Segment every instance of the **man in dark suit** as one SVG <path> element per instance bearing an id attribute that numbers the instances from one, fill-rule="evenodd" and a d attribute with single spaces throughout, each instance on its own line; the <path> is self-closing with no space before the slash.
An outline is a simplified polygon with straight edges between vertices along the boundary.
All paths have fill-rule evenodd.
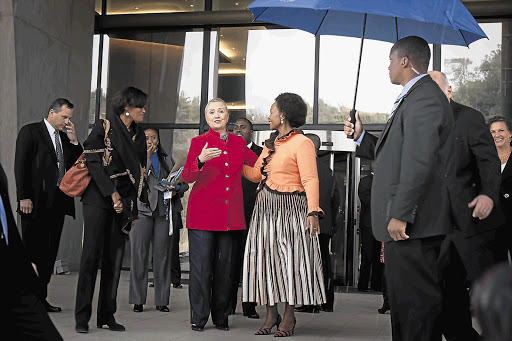
<path id="1" fill-rule="evenodd" d="M 373 232 L 376 239 L 385 242 L 386 276 L 390 299 L 393 340 L 433 341 L 442 339 L 440 319 L 443 299 L 442 272 L 439 263 L 443 241 L 452 228 L 450 197 L 450 185 L 454 178 L 454 123 L 450 107 L 445 95 L 427 73 L 430 57 L 430 48 L 424 39 L 414 36 L 399 39 L 390 50 L 389 76 L 392 83 L 402 85 L 403 89 L 393 106 L 390 117 L 379 139 L 368 133 L 363 133 L 362 124 L 357 113 L 355 125 L 350 122 L 350 116 L 345 122 L 345 131 L 347 135 L 354 133 L 354 139 L 361 144 L 357 151 L 358 156 L 376 160 L 371 199 Z"/>
<path id="2" fill-rule="evenodd" d="M 28 124 L 21 128 L 16 141 L 15 172 L 18 206 L 18 212 L 21 216 L 22 234 L 24 242 L 29 252 L 29 257 L 32 263 L 36 264 L 39 273 L 40 285 L 39 296 L 44 303 L 48 312 L 60 312 L 61 308 L 50 305 L 46 300 L 48 285 L 50 280 L 57 254 L 65 215 L 74 216 L 74 199 L 64 194 L 58 187 L 62 178 L 67 170 L 72 166 L 83 150 L 77 139 L 73 123 L 70 120 L 73 114 L 73 104 L 62 98 L 55 99 L 49 109 L 47 118 L 37 123 Z"/>
<path id="3" fill-rule="evenodd" d="M 232 232 L 237 234 L 235 239 L 237 246 L 234 250 L 235 254 L 234 259 L 233 281 L 232 306 L 233 304 L 232 313 L 234 314 L 236 309 L 237 301 L 237 295 L 243 263 L 244 254 L 246 241 L 251 218 L 255 204 L 256 196 L 256 191 L 258 184 L 253 183 L 242 176 L 242 186 L 244 202 L 244 210 L 246 230 Z M 252 142 L 253 129 L 252 122 L 245 118 L 240 118 L 235 121 L 233 134 L 243 137 L 248 147 L 258 156 L 262 153 L 263 148 Z M 250 318 L 259 319 L 259 314 L 255 311 L 256 303 L 248 302 L 242 302 L 243 316 Z"/>
<path id="4" fill-rule="evenodd" d="M 8 192 L 7 178 L 0 163 L 0 260 L 4 278 L 0 282 L 0 289 L 1 297 L 0 314 L 2 318 L 2 334 L 7 336 L 13 340 L 63 340 L 50 318 L 43 303 L 38 295 L 39 285 L 35 265 L 30 263 L 28 252 L 23 243 L 18 231 L 10 204 Z"/>
<path id="5" fill-rule="evenodd" d="M 358 283 L 358 290 L 364 292 L 369 292 L 368 285 L 371 282 L 371 289 L 377 291 L 382 291 L 382 263 L 380 263 L 380 257 L 381 243 L 374 238 L 372 230 L 371 217 L 371 189 L 373 180 L 374 166 L 375 162 L 371 161 L 371 174 L 361 178 L 358 188 L 358 195 L 361 202 L 359 232 L 360 230 L 361 258 L 360 271 Z"/>
<path id="6" fill-rule="evenodd" d="M 319 195 L 320 193 L 319 203 L 324 212 L 323 218 L 319 220 L 320 228 L 319 240 L 322 263 L 325 290 L 326 294 L 326 303 L 320 307 L 318 306 L 305 305 L 295 308 L 295 311 L 300 312 L 317 313 L 320 309 L 327 312 L 333 312 L 334 296 L 334 292 L 333 277 L 330 252 L 329 244 L 332 237 L 336 232 L 338 228 L 337 221 L 339 209 L 339 192 L 334 174 L 327 164 L 321 161 L 317 158 L 317 169 L 319 181 Z M 321 146 L 321 139 L 315 134 L 304 134 L 314 143 L 317 155 Z"/>
<path id="7" fill-rule="evenodd" d="M 501 179 L 500 162 L 494 142 L 482 114 L 476 110 L 452 101 L 452 90 L 445 73 L 430 70 L 429 74 L 445 94 L 450 104 L 455 120 L 455 134 L 456 140 L 454 156 L 456 160 L 456 193 L 453 204 L 456 220 L 455 229 L 449 236 L 451 240 L 450 263 L 445 275 L 445 303 L 443 307 L 445 315 L 443 319 L 444 324 L 443 333 L 448 340 L 476 340 L 480 337 L 472 327 L 472 322 L 469 307 L 469 297 L 466 287 L 466 277 L 471 282 L 475 281 L 488 269 L 495 263 L 494 251 L 496 230 L 504 221 L 501 211 L 493 212 L 492 218 L 487 219 L 493 210 L 494 203 L 498 203 Z"/>

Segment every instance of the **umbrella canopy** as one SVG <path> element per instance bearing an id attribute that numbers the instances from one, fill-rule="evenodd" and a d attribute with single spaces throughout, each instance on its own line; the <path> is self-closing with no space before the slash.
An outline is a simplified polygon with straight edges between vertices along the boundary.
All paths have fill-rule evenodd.
<path id="1" fill-rule="evenodd" d="M 253 12 L 255 20 L 260 20 L 306 31 L 316 35 L 335 35 L 353 37 L 360 37 L 393 43 L 404 37 L 413 35 L 421 37 L 431 44 L 441 44 L 467 46 L 478 39 L 488 38 L 473 17 L 462 3 L 458 0 L 306 0 L 256 0 L 247 7 Z"/>

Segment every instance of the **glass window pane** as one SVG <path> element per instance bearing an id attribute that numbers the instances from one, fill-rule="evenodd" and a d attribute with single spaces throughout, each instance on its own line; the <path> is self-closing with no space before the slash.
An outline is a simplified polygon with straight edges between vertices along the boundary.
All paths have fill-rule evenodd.
<path id="1" fill-rule="evenodd" d="M 354 98 L 360 49 L 361 39 L 336 36 L 321 36 L 320 41 L 319 99 L 319 123 L 333 123 L 342 124 L 345 116 L 349 113 L 354 104 Z M 401 91 L 402 86 L 390 84 L 388 69 L 389 63 L 389 52 L 393 44 L 368 39 L 364 41 L 356 104 L 356 108 L 360 113 L 363 123 L 386 123 L 394 101 Z M 431 59 L 429 68 L 433 67 Z M 430 45 L 431 52 L 434 46 Z"/>
<path id="2" fill-rule="evenodd" d="M 109 53 L 107 97 L 108 104 L 113 94 L 127 86 L 134 86 L 147 93 L 149 97 L 146 106 L 146 112 L 145 122 L 152 123 L 199 123 L 199 103 L 201 87 L 202 43 L 202 32 L 196 32 L 174 31 L 173 32 L 135 33 L 123 33 L 111 34 L 108 49 Z"/>
<path id="3" fill-rule="evenodd" d="M 93 124 L 95 122 L 96 104 L 97 77 L 98 73 L 99 46 L 100 35 L 93 35 L 93 46 L 92 61 L 91 84 L 90 100 L 89 115 L 89 124 Z"/>
<path id="4" fill-rule="evenodd" d="M 137 14 L 160 13 L 185 12 L 204 11 L 204 0 L 107 0 L 107 15 L 126 14 Z"/>
<path id="5" fill-rule="evenodd" d="M 312 112 L 314 89 L 314 66 L 315 52 L 314 48 L 315 38 L 312 34 L 298 30 L 286 29 L 264 30 L 255 30 L 248 30 L 245 82 L 245 98 L 248 118 L 255 123 L 268 123 L 268 118 L 270 107 L 279 94 L 285 92 L 292 92 L 301 96 L 308 105 L 308 112 L 307 123 L 312 123 Z"/>
<path id="6" fill-rule="evenodd" d="M 504 95 L 502 92 L 502 64 L 501 51 L 502 37 L 502 23 L 484 23 L 480 25 L 490 39 L 481 39 L 471 44 L 469 48 L 465 47 L 451 46 L 442 46 L 442 70 L 447 76 L 453 91 L 453 100 L 478 110 L 487 118 L 497 115 L 504 115 L 502 101 Z"/>
<path id="7" fill-rule="evenodd" d="M 101 15 L 102 13 L 102 0 L 95 0 L 95 12 Z"/>

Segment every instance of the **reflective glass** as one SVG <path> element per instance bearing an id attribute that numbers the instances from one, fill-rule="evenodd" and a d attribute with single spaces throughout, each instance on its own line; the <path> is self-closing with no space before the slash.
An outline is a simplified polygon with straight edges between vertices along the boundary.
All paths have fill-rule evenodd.
<path id="1" fill-rule="evenodd" d="M 212 7 L 213 11 L 218 11 L 239 10 L 246 10 L 246 8 L 249 4 L 253 2 L 253 0 L 213 0 Z"/>
<path id="2" fill-rule="evenodd" d="M 502 23 L 484 23 L 480 25 L 490 40 L 482 39 L 471 44 L 469 48 L 465 47 L 449 46 L 442 46 L 442 64 L 441 62 L 442 71 L 448 76 L 453 93 L 453 100 L 460 103 L 471 107 L 481 112 L 487 118 L 497 115 L 504 115 L 502 99 L 504 95 L 502 88 Z M 508 61 L 510 68 L 512 62 Z"/>
<path id="3" fill-rule="evenodd" d="M 111 34 L 108 46 L 108 75 L 104 79 L 108 80 L 106 100 L 108 104 L 113 94 L 127 86 L 133 86 L 140 89 L 148 94 L 145 122 L 150 123 L 199 123 L 199 103 L 201 87 L 202 43 L 202 32 L 193 32 L 175 31 L 173 32 L 136 33 L 123 33 Z"/>

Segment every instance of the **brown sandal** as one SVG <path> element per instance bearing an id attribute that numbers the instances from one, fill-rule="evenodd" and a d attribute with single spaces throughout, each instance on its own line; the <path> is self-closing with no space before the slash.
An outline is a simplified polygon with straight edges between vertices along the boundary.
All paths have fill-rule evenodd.
<path id="1" fill-rule="evenodd" d="M 271 333 L 272 328 L 275 326 L 278 328 L 282 320 L 281 316 L 278 314 L 276 321 L 271 327 L 267 328 L 260 328 L 257 332 L 256 330 L 255 335 L 270 335 Z"/>

